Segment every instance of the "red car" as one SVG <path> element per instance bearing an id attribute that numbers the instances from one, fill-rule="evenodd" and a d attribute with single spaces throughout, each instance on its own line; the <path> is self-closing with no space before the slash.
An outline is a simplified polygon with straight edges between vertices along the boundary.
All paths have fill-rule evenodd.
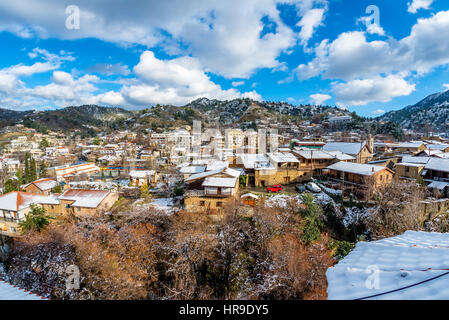
<path id="1" fill-rule="evenodd" d="M 272 192 L 276 193 L 284 191 L 283 190 L 283 189 L 281 185 L 275 185 L 271 187 L 267 187 L 267 192 L 271 193 Z"/>

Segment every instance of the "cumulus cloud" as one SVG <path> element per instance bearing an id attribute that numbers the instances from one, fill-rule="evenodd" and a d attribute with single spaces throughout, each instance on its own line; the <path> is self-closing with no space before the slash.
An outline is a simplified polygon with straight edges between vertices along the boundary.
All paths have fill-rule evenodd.
<path id="1" fill-rule="evenodd" d="M 314 9 L 308 10 L 297 24 L 297 26 L 301 27 L 301 32 L 300 30 L 299 36 L 301 40 L 301 44 L 306 45 L 308 41 L 312 38 L 316 28 L 321 25 L 324 19 L 325 9 L 321 8 Z"/>
<path id="2" fill-rule="evenodd" d="M 126 86 L 121 90 L 124 97 L 134 104 L 140 105 L 151 104 L 162 104 L 171 103 L 177 105 L 185 104 L 200 97 L 203 97 L 227 100 L 242 97 L 246 97 L 261 101 L 261 96 L 254 91 L 250 92 L 241 93 L 235 89 L 224 90 L 218 85 L 211 81 L 209 77 L 204 71 L 200 63 L 197 59 L 187 56 L 169 60 L 161 60 L 155 57 L 153 51 L 146 51 L 141 55 L 139 63 L 134 68 L 134 72 L 142 82 L 134 85 Z"/>
<path id="3" fill-rule="evenodd" d="M 362 24 L 366 26 L 366 32 L 370 34 L 375 34 L 383 36 L 385 35 L 385 31 L 384 30 L 381 26 L 376 23 L 372 23 L 372 18 L 369 16 L 365 16 L 360 18 L 357 20 L 357 23 Z"/>
<path id="4" fill-rule="evenodd" d="M 433 0 L 413 0 L 412 2 L 408 2 L 407 4 L 408 8 L 407 11 L 415 14 L 420 9 L 429 9 L 430 6 L 433 2 Z"/>
<path id="5" fill-rule="evenodd" d="M 380 77 L 384 77 L 401 86 L 406 90 L 397 90 L 404 95 L 410 93 L 410 87 L 405 85 L 406 81 L 396 75 L 414 73 L 421 75 L 428 73 L 438 66 L 449 64 L 449 43 L 446 38 L 449 31 L 449 11 L 442 11 L 428 18 L 418 19 L 417 23 L 412 27 L 410 35 L 397 41 L 391 38 L 385 41 L 368 41 L 365 32 L 354 31 L 342 33 L 334 41 L 324 40 L 314 49 L 315 56 L 309 63 L 299 65 L 295 70 L 298 80 L 309 79 L 320 75 L 326 79 L 334 79 L 347 81 L 347 84 L 340 84 L 336 90 L 344 100 L 359 105 L 364 101 L 389 101 L 390 97 L 397 96 L 385 87 L 386 93 L 378 96 L 382 100 L 374 100 L 361 97 L 359 92 L 353 92 L 354 99 L 350 98 L 351 93 L 343 90 L 344 86 L 348 87 L 357 83 L 376 83 Z M 380 88 L 380 85 L 373 85 L 373 88 Z"/>
<path id="6" fill-rule="evenodd" d="M 449 83 L 447 84 L 443 84 L 443 87 L 446 89 L 444 90 L 449 90 Z"/>
<path id="7" fill-rule="evenodd" d="M 313 104 L 317 105 L 321 105 L 326 101 L 332 98 L 331 96 L 327 94 L 323 94 L 317 93 L 318 94 L 313 94 L 309 96 Z"/>
<path id="8" fill-rule="evenodd" d="M 379 76 L 368 79 L 353 80 L 343 83 L 338 83 L 333 86 L 333 90 L 336 96 L 337 103 L 341 105 L 355 106 L 364 105 L 375 101 L 384 102 L 391 101 L 392 98 L 400 96 L 408 95 L 415 90 L 415 85 L 408 82 L 398 75 L 390 75 L 386 77 Z"/>
<path id="9" fill-rule="evenodd" d="M 310 39 L 323 18 L 325 0 L 230 0 L 226 1 L 218 0 L 205 1 L 201 0 L 186 1 L 182 0 L 164 1 L 155 0 L 143 1 L 114 2 L 114 5 L 106 5 L 102 2 L 86 0 L 78 0 L 76 4 L 81 9 L 79 30 L 67 30 L 64 22 L 67 17 L 65 11 L 66 3 L 59 0 L 47 0 L 37 1 L 32 4 L 25 0 L 0 1 L 0 30 L 6 30 L 26 38 L 37 36 L 42 38 L 53 37 L 64 39 L 76 39 L 92 37 L 120 44 L 140 44 L 150 48 L 161 46 L 171 55 L 190 55 L 200 60 L 205 69 L 228 78 L 247 78 L 259 68 L 276 68 L 280 63 L 277 59 L 281 52 L 293 47 L 299 38 L 303 41 Z M 277 6 L 285 3 L 297 6 L 301 29 L 300 36 L 283 22 Z M 265 33 L 264 17 L 274 26 L 273 30 Z M 321 8 L 317 8 L 314 4 L 319 4 Z"/>
<path id="10" fill-rule="evenodd" d="M 244 85 L 245 82 L 243 81 L 233 81 L 232 84 L 232 86 L 237 87 L 239 86 Z"/>

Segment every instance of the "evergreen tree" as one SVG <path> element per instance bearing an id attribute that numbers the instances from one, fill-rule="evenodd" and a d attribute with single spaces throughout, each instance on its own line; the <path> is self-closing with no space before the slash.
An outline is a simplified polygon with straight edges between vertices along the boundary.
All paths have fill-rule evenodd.
<path id="1" fill-rule="evenodd" d="M 28 152 L 27 152 L 25 156 L 24 165 L 24 183 L 28 183 L 30 180 L 30 173 L 29 156 L 30 156 Z"/>
<path id="2" fill-rule="evenodd" d="M 27 214 L 26 215 L 25 220 L 21 221 L 19 225 L 21 227 L 22 231 L 35 231 L 39 232 L 43 229 L 49 224 L 50 224 L 50 217 L 46 215 L 46 212 L 44 208 L 36 206 L 37 205 L 31 205 L 31 211 Z"/>
<path id="3" fill-rule="evenodd" d="M 31 156 L 30 165 L 30 182 L 37 180 L 37 173 L 36 162 L 34 158 L 32 157 Z"/>
<path id="4" fill-rule="evenodd" d="M 14 178 L 12 179 L 8 179 L 5 183 L 3 193 L 5 194 L 14 191 L 18 191 L 20 186 L 20 183 L 18 179 L 14 179 Z"/>
<path id="5" fill-rule="evenodd" d="M 46 177 L 47 173 L 47 166 L 45 160 L 42 160 L 39 167 L 39 176 L 42 177 Z"/>

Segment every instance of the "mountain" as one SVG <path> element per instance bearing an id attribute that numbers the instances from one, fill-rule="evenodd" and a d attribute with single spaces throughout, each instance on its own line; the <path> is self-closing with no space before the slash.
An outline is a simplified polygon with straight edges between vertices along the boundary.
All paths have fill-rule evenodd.
<path id="1" fill-rule="evenodd" d="M 259 124 L 271 124 L 278 123 L 287 124 L 301 120 L 310 120 L 317 116 L 322 120 L 328 115 L 350 114 L 335 107 L 304 105 L 296 106 L 281 102 L 262 102 L 249 99 L 236 99 L 228 101 L 222 101 L 213 99 L 201 98 L 182 106 L 161 105 L 138 111 L 131 111 L 120 108 L 111 108 L 94 105 L 72 106 L 60 109 L 47 111 L 14 111 L 0 108 L 0 122 L 11 124 L 20 123 L 27 127 L 33 128 L 43 133 L 48 129 L 55 131 L 72 131 L 76 130 L 91 135 L 106 129 L 131 129 L 137 131 L 143 131 L 149 128 L 163 130 L 167 128 L 193 124 L 193 120 L 201 120 L 204 126 L 230 126 L 234 125 L 244 128 L 252 128 L 256 129 Z"/>
<path id="2" fill-rule="evenodd" d="M 78 129 L 82 131 L 92 131 L 99 130 L 107 125 L 114 124 L 135 114 L 133 112 L 120 108 L 111 108 L 92 105 L 84 105 L 82 106 L 72 106 L 56 110 L 38 111 L 15 111 L 4 109 L 0 109 L 0 121 L 10 124 L 20 123 L 28 127 L 33 128 L 39 131 L 45 131 L 49 129 L 56 131 L 66 131 Z"/>
<path id="3" fill-rule="evenodd" d="M 158 105 L 150 109 L 141 110 L 139 115 L 133 118 L 127 120 L 127 124 L 136 129 L 154 128 L 166 128 L 188 124 L 191 125 L 194 120 L 201 120 L 204 126 L 217 126 L 215 125 L 228 126 L 234 125 L 244 128 L 255 128 L 261 123 L 285 123 L 298 120 L 311 119 L 315 116 L 326 114 L 349 114 L 349 112 L 341 110 L 335 107 L 303 105 L 297 106 L 282 102 L 275 102 L 257 101 L 249 99 L 236 99 L 228 101 L 222 101 L 213 99 L 201 98 L 182 106 Z"/>
<path id="4" fill-rule="evenodd" d="M 414 105 L 408 106 L 400 110 L 388 112 L 377 119 L 384 121 L 391 121 L 401 126 L 406 129 L 412 129 L 416 131 L 424 131 L 428 130 L 435 131 L 447 131 L 449 124 L 449 90 L 444 92 L 432 94 Z"/>

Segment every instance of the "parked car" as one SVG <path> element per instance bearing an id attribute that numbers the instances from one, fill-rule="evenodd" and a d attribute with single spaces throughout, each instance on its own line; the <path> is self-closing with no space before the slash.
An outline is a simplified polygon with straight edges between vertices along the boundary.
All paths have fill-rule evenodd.
<path id="1" fill-rule="evenodd" d="M 319 186 L 315 183 L 313 182 L 309 182 L 306 187 L 307 187 L 307 189 L 314 193 L 318 193 L 322 191 L 321 190 Z"/>
<path id="2" fill-rule="evenodd" d="M 307 188 L 306 190 L 306 187 L 303 185 L 300 184 L 296 186 L 296 188 L 297 192 L 302 193 L 306 192 Z"/>
<path id="3" fill-rule="evenodd" d="M 283 190 L 282 186 L 280 184 L 278 185 L 274 185 L 271 187 L 267 187 L 267 192 L 269 193 L 273 192 L 275 193 L 282 192 Z"/>

